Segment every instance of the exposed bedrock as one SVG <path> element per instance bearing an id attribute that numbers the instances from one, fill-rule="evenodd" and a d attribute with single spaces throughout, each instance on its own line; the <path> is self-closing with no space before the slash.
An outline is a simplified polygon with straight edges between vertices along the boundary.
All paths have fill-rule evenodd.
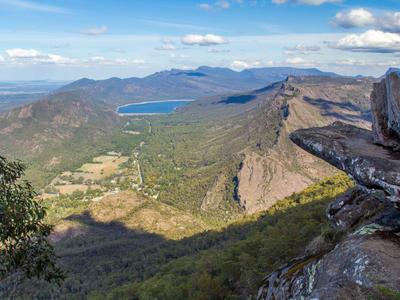
<path id="1" fill-rule="evenodd" d="M 385 146 L 399 148 L 400 144 L 399 140 L 400 134 L 400 69 L 389 69 L 386 74 L 384 79 L 383 79 L 378 83 L 374 84 L 374 89 L 371 95 L 371 107 L 373 122 L 374 141 L 377 143 Z"/>
<path id="2" fill-rule="evenodd" d="M 339 230 L 348 230 L 352 228 L 375 215 L 379 211 L 381 211 L 388 206 L 384 193 L 380 191 L 369 191 L 359 186 L 356 186 L 337 198 L 329 204 L 327 209 L 326 214 L 333 227 Z"/>
<path id="3" fill-rule="evenodd" d="M 337 235 L 343 236 L 335 241 L 327 241 L 324 236 L 318 237 L 319 241 L 311 244 L 301 257 L 295 259 L 266 277 L 258 295 L 258 299 L 397 299 L 400 295 L 400 132 L 400 70 L 390 69 L 380 83 L 375 84 L 371 99 L 373 119 L 373 132 L 340 122 L 324 127 L 297 130 L 290 135 L 292 141 L 305 150 L 324 160 L 353 177 L 358 185 L 330 203 L 327 209 L 327 215 Z"/>
<path id="4" fill-rule="evenodd" d="M 400 153 L 389 148 L 374 144 L 371 131 L 360 128 L 340 122 L 336 122 L 331 125 L 320 128 L 313 128 L 297 130 L 290 137 L 292 141 L 307 151 L 323 159 L 353 177 L 358 184 L 373 189 L 382 189 L 388 194 L 393 202 L 399 202 L 400 198 Z"/>
<path id="5" fill-rule="evenodd" d="M 381 192 L 370 193 L 361 187 L 356 187 L 337 199 L 329 206 L 327 213 L 332 223 L 337 227 L 349 233 L 335 247 L 327 248 L 325 243 L 313 243 L 320 246 L 308 248 L 303 257 L 298 257 L 266 277 L 263 286 L 259 289 L 258 299 L 391 299 L 382 297 L 379 290 L 383 288 L 387 291 L 398 293 L 400 288 L 400 211 L 394 208 L 391 202 L 387 200 Z"/>

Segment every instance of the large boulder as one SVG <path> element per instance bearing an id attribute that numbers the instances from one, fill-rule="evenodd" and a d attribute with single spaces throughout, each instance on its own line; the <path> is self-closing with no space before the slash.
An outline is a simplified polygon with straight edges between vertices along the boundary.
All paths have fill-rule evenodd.
<path id="1" fill-rule="evenodd" d="M 400 263 L 399 259 L 400 247 L 400 238 L 398 234 L 400 227 L 400 212 L 391 206 L 374 217 L 368 222 L 357 228 L 355 232 L 346 236 L 338 245 L 328 252 L 313 253 L 293 260 L 267 276 L 264 280 L 264 285 L 259 289 L 258 300 L 287 299 L 391 299 L 385 297 L 385 293 L 399 295 L 400 289 Z"/>
<path id="2" fill-rule="evenodd" d="M 361 185 L 373 189 L 381 189 L 387 193 L 392 201 L 398 203 L 400 202 L 400 153 L 388 148 L 377 145 L 373 142 L 373 136 L 371 131 L 340 122 L 336 122 L 326 127 L 316 128 L 301 129 L 294 132 L 290 135 L 291 140 L 305 150 L 321 158 L 350 175 Z"/>
<path id="3" fill-rule="evenodd" d="M 389 69 L 382 80 L 378 83 L 374 84 L 374 89 L 371 95 L 371 108 L 373 124 L 373 134 L 375 142 L 384 146 L 399 148 L 400 144 L 399 142 L 400 132 L 400 69 Z"/>
<path id="4" fill-rule="evenodd" d="M 372 192 L 359 186 L 356 186 L 337 198 L 328 205 L 327 212 L 327 216 L 334 228 L 341 231 L 348 230 L 369 219 L 379 211 L 385 208 L 386 201 L 384 193 L 377 191 Z"/>

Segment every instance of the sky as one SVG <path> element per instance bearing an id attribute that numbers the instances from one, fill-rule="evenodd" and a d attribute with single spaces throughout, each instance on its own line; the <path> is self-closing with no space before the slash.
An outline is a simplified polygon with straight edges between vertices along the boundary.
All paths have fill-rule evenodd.
<path id="1" fill-rule="evenodd" d="M 114 77 L 142 77 L 158 71 L 174 68 L 181 69 L 193 69 L 203 65 L 218 67 L 228 67 L 239 71 L 246 68 L 286 66 L 304 68 L 316 68 L 345 75 L 364 75 L 381 76 L 387 68 L 400 66 L 400 0 L 193 0 L 115 0 L 111 1 L 75 0 L 0 0 L 0 80 L 73 80 L 84 77 L 99 79 Z"/>

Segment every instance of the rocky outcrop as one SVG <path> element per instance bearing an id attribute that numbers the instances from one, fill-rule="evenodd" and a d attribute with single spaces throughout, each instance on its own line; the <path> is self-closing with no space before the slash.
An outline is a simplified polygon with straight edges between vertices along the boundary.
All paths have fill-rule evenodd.
<path id="1" fill-rule="evenodd" d="M 298 258 L 266 277 L 264 286 L 259 290 L 259 299 L 367 299 L 376 294 L 376 290 L 380 285 L 389 290 L 398 290 L 400 286 L 399 239 L 397 234 L 400 229 L 400 212 L 393 208 L 383 211 L 366 224 L 359 228 L 354 233 L 350 234 L 332 250 L 326 253 L 317 252 L 305 257 Z"/>
<path id="2" fill-rule="evenodd" d="M 326 213 L 329 220 L 330 220 L 333 227 L 338 230 L 348 230 L 367 220 L 376 214 L 376 213 L 384 208 L 386 202 L 384 193 L 377 191 L 371 192 L 363 188 L 356 186 L 337 198 L 329 204 Z"/>
<path id="3" fill-rule="evenodd" d="M 379 144 L 390 147 L 394 147 L 398 148 L 400 145 L 399 141 L 400 133 L 400 69 L 389 69 L 384 78 L 381 82 L 374 84 L 374 89 L 371 95 L 371 107 L 373 122 L 373 129 L 374 141 Z"/>
<path id="4" fill-rule="evenodd" d="M 238 191 L 241 205 L 247 214 L 251 214 L 268 209 L 279 200 L 301 190 L 327 176 L 331 176 L 336 172 L 335 168 L 293 144 L 288 137 L 290 133 L 300 128 L 325 126 L 340 120 L 345 120 L 351 124 L 363 128 L 371 128 L 368 106 L 373 83 L 365 80 L 359 81 L 342 78 L 333 79 L 289 77 L 273 95 L 266 92 L 270 87 L 256 92 L 265 97 L 265 106 L 270 112 L 272 100 L 280 110 L 282 118 L 277 130 L 278 134 L 276 139 L 267 137 L 269 141 L 276 141 L 265 151 L 260 151 L 256 148 L 250 147 L 243 151 L 242 167 L 238 174 Z M 258 117 L 253 117 L 254 122 L 248 129 L 260 128 L 263 137 L 261 140 L 266 137 L 265 133 L 271 126 L 272 117 L 264 112 Z"/>
<path id="5" fill-rule="evenodd" d="M 373 135 L 371 131 L 360 128 L 340 122 L 336 122 L 331 125 L 320 128 L 301 129 L 291 134 L 291 139 L 298 145 L 307 151 L 321 158 L 350 175 L 361 185 L 370 188 L 376 188 L 384 190 L 391 198 L 395 202 L 400 201 L 400 153 L 384 147 L 377 145 L 373 142 Z"/>
<path id="6" fill-rule="evenodd" d="M 371 96 L 373 117 L 373 132 L 340 122 L 325 127 L 296 130 L 290 137 L 294 143 L 350 175 L 358 185 L 330 203 L 327 209 L 327 216 L 337 234 L 342 233 L 343 237 L 331 246 L 310 247 L 313 251 L 305 251 L 304 256 L 295 259 L 266 277 L 258 295 L 258 299 L 387 299 L 400 296 L 400 211 L 398 207 L 400 203 L 400 154 L 398 150 L 400 142 L 400 70 L 389 70 L 383 80 L 374 86 L 374 90 Z"/>

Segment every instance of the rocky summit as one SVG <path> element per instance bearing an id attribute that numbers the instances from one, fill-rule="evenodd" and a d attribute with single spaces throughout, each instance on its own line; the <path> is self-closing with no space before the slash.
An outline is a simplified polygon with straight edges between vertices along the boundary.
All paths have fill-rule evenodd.
<path id="1" fill-rule="evenodd" d="M 371 131 L 340 122 L 324 127 L 297 130 L 290 135 L 291 140 L 305 150 L 345 172 L 355 180 L 357 186 L 331 202 L 327 209 L 327 216 L 332 225 L 331 243 L 323 242 L 314 241 L 307 249 L 302 257 L 298 257 L 266 277 L 258 295 L 258 299 L 389 299 L 398 296 L 400 291 L 400 155 L 399 149 L 400 141 L 400 70 L 390 68 L 382 80 L 374 85 L 374 89 L 371 95 L 371 105 L 373 126 Z"/>

